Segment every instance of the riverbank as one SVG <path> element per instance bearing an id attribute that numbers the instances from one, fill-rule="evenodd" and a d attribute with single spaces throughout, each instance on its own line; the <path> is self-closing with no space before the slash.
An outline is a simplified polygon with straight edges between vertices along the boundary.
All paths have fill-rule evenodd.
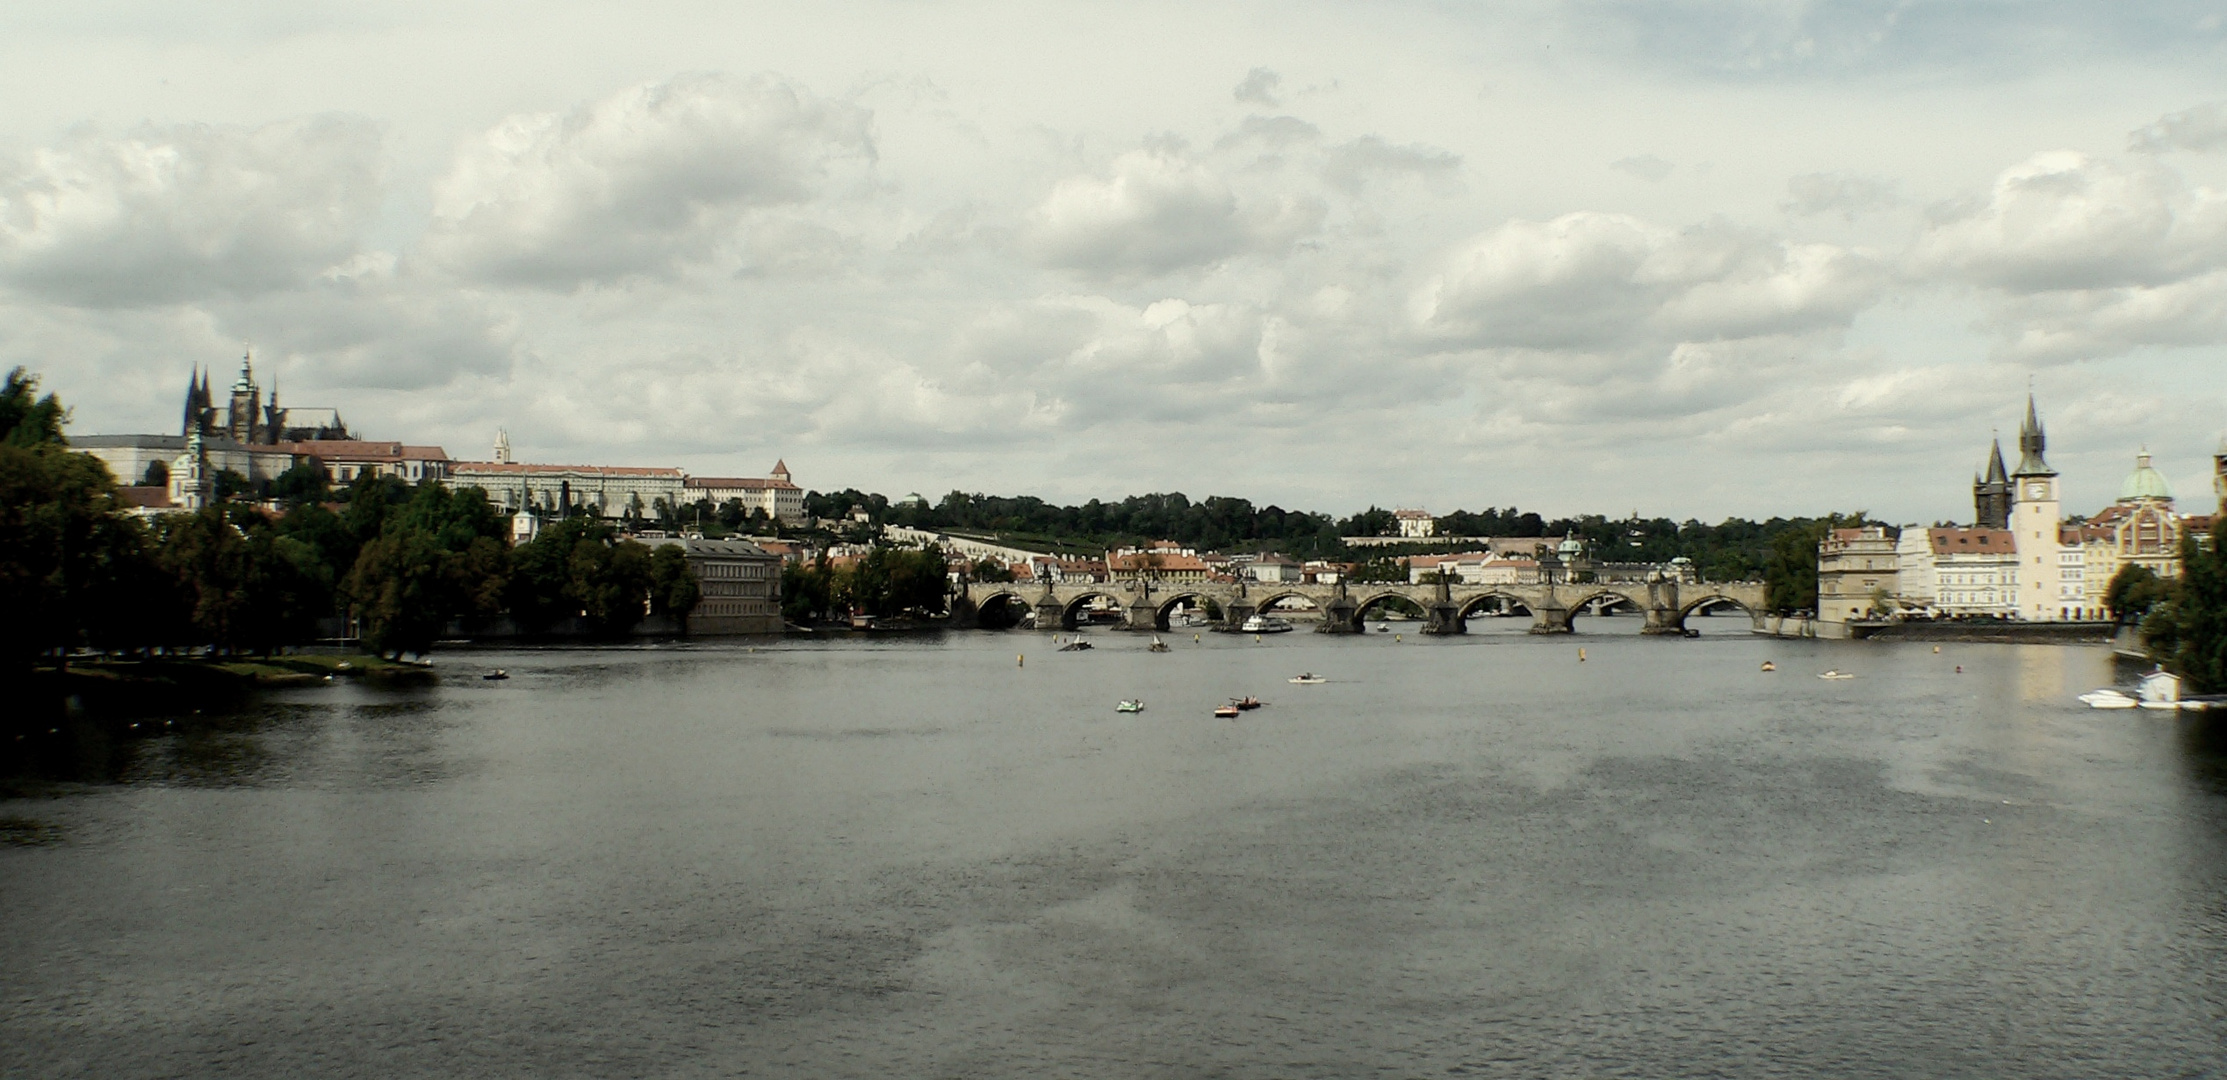
<path id="1" fill-rule="evenodd" d="M 65 669 L 49 664 L 32 669 L 29 699 L 49 703 L 49 710 L 59 714 L 144 715 L 183 711 L 234 701 L 259 688 L 316 686 L 348 677 L 393 680 L 430 678 L 429 667 L 358 653 L 301 653 L 256 657 L 234 657 L 71 660 Z"/>
<path id="2" fill-rule="evenodd" d="M 1847 623 L 1848 637 L 1855 640 L 2053 644 L 2111 644 L 2119 628 L 2115 623 L 2103 621 L 2026 622 L 2022 621 L 1883 621 Z"/>

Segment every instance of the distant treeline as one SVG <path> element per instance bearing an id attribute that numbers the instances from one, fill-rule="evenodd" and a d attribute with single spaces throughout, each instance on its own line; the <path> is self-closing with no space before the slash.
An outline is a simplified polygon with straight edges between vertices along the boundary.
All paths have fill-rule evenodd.
<path id="1" fill-rule="evenodd" d="M 695 605 L 699 587 L 678 547 L 652 548 L 621 537 L 602 520 L 581 516 L 554 523 L 524 546 L 509 543 L 509 521 L 479 492 L 373 476 L 328 492 L 321 471 L 288 478 L 283 512 L 273 513 L 246 501 L 220 500 L 197 512 L 162 515 L 149 524 L 124 512 L 115 497 L 116 481 L 97 458 L 68 451 L 61 434 L 65 411 L 52 395 L 36 397 L 36 380 L 18 368 L 0 384 L 0 666 L 21 670 L 42 656 L 82 647 L 129 652 L 205 647 L 236 653 L 265 653 L 318 638 L 321 623 L 352 616 L 368 649 L 384 654 L 423 653 L 455 622 L 484 622 L 507 615 L 529 633 L 575 619 L 592 632 L 622 635 L 651 613 L 685 616 Z"/>
<path id="2" fill-rule="evenodd" d="M 892 503 L 882 495 L 850 490 L 807 495 L 806 511 L 824 519 L 842 518 L 863 507 L 874 523 L 1042 539 L 1052 546 L 1099 549 L 1161 538 L 1221 551 L 1279 551 L 1301 558 L 1328 558 L 1372 562 L 1392 568 L 1403 554 L 1445 550 L 1444 545 L 1349 549 L 1343 537 L 1384 537 L 1398 534 L 1394 513 L 1376 506 L 1341 520 L 1326 514 L 1257 506 L 1243 498 L 1217 496 L 1195 501 L 1180 493 L 1154 494 L 1061 507 L 1041 499 L 952 492 L 935 504 Z M 1709 580 L 1784 580 L 1785 609 L 1815 608 L 1815 547 L 1826 529 L 1869 521 L 1863 513 L 1750 521 L 1734 517 L 1717 524 L 1585 515 L 1553 519 L 1512 507 L 1471 512 L 1459 510 L 1438 517 L 1439 531 L 1447 535 L 1559 538 L 1572 535 L 1586 541 L 1596 561 L 1661 563 L 1683 555 Z"/>

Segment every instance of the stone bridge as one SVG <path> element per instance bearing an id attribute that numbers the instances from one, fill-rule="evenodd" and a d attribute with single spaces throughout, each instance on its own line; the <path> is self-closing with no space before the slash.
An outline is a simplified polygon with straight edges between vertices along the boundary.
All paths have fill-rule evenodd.
<path id="1" fill-rule="evenodd" d="M 1246 618 L 1287 600 L 1298 599 L 1321 613 L 1320 633 L 1358 633 L 1370 610 L 1399 598 L 1423 612 L 1426 634 L 1464 633 L 1467 618 L 1484 610 L 1500 615 L 1520 609 L 1531 614 L 1533 634 L 1570 633 L 1572 612 L 1629 606 L 1646 614 L 1646 634 L 1682 634 L 1686 617 L 1706 607 L 1736 606 L 1758 621 L 1764 610 L 1766 588 L 1763 582 L 1698 583 L 1665 580 L 1634 583 L 1559 583 L 1535 585 L 1494 585 L 1363 583 L 1327 585 L 1299 585 L 1154 582 L 1146 584 L 961 583 L 951 598 L 952 626 L 983 626 L 983 611 L 1018 604 L 1032 610 L 1039 630 L 1073 630 L 1084 608 L 1111 606 L 1121 611 L 1125 630 L 1168 630 L 1171 613 L 1181 604 L 1203 609 L 1210 600 L 1223 614 L 1222 629 L 1236 629 Z"/>

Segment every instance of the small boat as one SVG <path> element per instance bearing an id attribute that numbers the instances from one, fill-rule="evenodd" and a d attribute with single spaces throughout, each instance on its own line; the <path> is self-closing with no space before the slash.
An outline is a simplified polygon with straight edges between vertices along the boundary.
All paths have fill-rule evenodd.
<path id="1" fill-rule="evenodd" d="M 2140 703 L 2134 698 L 2114 688 L 2102 688 L 2078 696 L 2077 700 L 2095 709 L 2133 709 Z"/>
<path id="2" fill-rule="evenodd" d="M 1288 679 L 1289 683 L 1301 685 L 1318 685 L 1328 682 L 1326 678 L 1308 672 Z"/>
<path id="3" fill-rule="evenodd" d="M 1213 711 L 1213 715 L 1218 718 L 1235 718 L 1239 716 L 1240 710 L 1234 705 L 1216 707 Z"/>
<path id="4" fill-rule="evenodd" d="M 1059 652 L 1080 651 L 1088 651 L 1095 647 L 1087 640 L 1075 639 L 1060 647 Z"/>
<path id="5" fill-rule="evenodd" d="M 1818 678 L 1828 680 L 1840 680 L 1853 679 L 1855 676 L 1851 673 L 1840 672 L 1836 669 L 1820 673 Z"/>
<path id="6" fill-rule="evenodd" d="M 1763 672 L 1774 672 L 1776 668 L 1775 662 L 1767 660 L 1761 663 L 1760 670 Z"/>
<path id="7" fill-rule="evenodd" d="M 497 669 L 482 675 L 483 680 L 495 681 L 500 680 L 506 680 L 510 678 L 506 671 L 502 669 Z"/>
<path id="8" fill-rule="evenodd" d="M 1140 699 L 1131 699 L 1122 701 L 1117 704 L 1116 711 L 1120 713 L 1138 713 L 1144 711 L 1145 703 Z"/>
<path id="9" fill-rule="evenodd" d="M 1263 703 L 1256 697 L 1247 696 L 1243 698 L 1231 698 L 1232 707 L 1243 710 L 1251 710 L 1261 708 Z"/>
<path id="10" fill-rule="evenodd" d="M 1148 646 L 1148 651 L 1158 653 L 1163 653 L 1171 651 L 1170 646 L 1155 635 Z"/>
<path id="11" fill-rule="evenodd" d="M 1699 639 L 1702 635 L 1698 629 L 1688 628 L 1681 629 L 1681 637 L 1689 639 Z"/>

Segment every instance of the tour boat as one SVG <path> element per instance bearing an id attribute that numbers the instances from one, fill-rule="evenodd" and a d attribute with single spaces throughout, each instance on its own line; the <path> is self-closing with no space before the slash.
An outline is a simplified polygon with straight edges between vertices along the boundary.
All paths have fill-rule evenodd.
<path id="1" fill-rule="evenodd" d="M 1213 711 L 1214 716 L 1218 718 L 1235 718 L 1239 716 L 1240 710 L 1234 705 L 1216 707 Z"/>
<path id="2" fill-rule="evenodd" d="M 1257 697 L 1247 696 L 1243 698 L 1234 698 L 1230 701 L 1235 708 L 1246 710 L 1259 709 L 1263 704 Z"/>
<path id="3" fill-rule="evenodd" d="M 1251 633 L 1277 633 L 1293 631 L 1294 627 L 1289 621 L 1275 617 L 1256 614 L 1247 618 L 1241 625 L 1241 631 Z"/>
<path id="4" fill-rule="evenodd" d="M 1853 679 L 1855 676 L 1851 673 L 1845 673 L 1834 670 L 1829 670 L 1818 675 L 1819 679 L 1831 680 L 1840 680 Z"/>
<path id="5" fill-rule="evenodd" d="M 1308 672 L 1291 678 L 1287 681 L 1293 684 L 1308 685 L 1314 685 L 1326 683 L 1327 679 Z"/>
<path id="6" fill-rule="evenodd" d="M 1146 704 L 1140 699 L 1121 700 L 1117 705 L 1117 712 L 1124 713 L 1137 713 L 1144 710 Z"/>
<path id="7" fill-rule="evenodd" d="M 2133 709 L 2139 704 L 2136 699 L 2118 690 L 2111 688 L 2102 688 L 2078 696 L 2077 700 L 2095 709 Z"/>

